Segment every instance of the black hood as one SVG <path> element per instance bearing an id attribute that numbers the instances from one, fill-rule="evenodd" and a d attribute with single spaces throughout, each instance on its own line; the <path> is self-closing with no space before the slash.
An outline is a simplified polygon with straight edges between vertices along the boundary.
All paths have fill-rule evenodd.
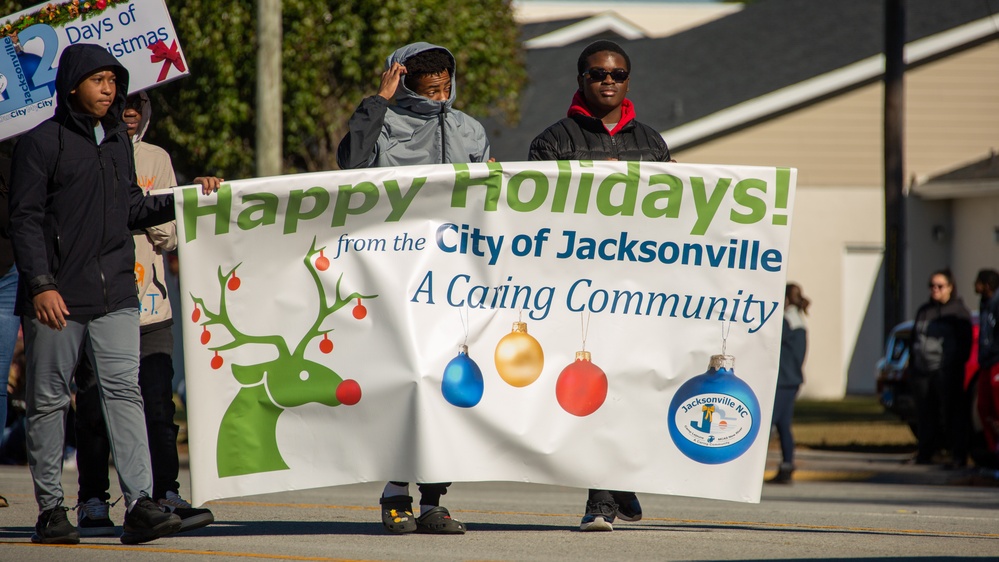
<path id="1" fill-rule="evenodd" d="M 106 130 L 110 130 L 120 123 L 120 117 L 124 110 L 128 87 L 129 75 L 127 69 L 123 66 L 105 49 L 95 44 L 76 44 L 66 48 L 60 56 L 56 79 L 56 119 L 62 122 L 71 116 L 85 123 L 92 123 L 87 115 L 75 111 L 69 102 L 71 90 L 75 89 L 84 79 L 100 69 L 108 68 L 112 70 L 116 77 L 116 96 L 106 116 L 102 120 Z"/>

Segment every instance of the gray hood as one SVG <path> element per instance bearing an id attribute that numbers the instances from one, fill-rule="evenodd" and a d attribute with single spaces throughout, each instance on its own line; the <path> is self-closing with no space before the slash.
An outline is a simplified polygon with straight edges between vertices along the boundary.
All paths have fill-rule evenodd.
<path id="1" fill-rule="evenodd" d="M 131 139 L 134 145 L 137 145 L 142 139 L 148 129 L 151 117 L 151 105 L 149 97 L 143 90 L 133 95 L 138 96 L 143 102 L 141 110 L 140 118 L 135 135 Z"/>
<path id="2" fill-rule="evenodd" d="M 445 48 L 425 42 L 417 42 L 402 47 L 393 52 L 386 60 L 385 70 L 389 69 L 393 63 L 398 62 L 404 65 L 406 60 L 416 54 L 433 49 L 439 49 L 446 52 L 451 61 L 450 73 L 451 77 L 451 93 L 449 99 L 443 102 L 433 101 L 414 92 L 405 85 L 405 80 L 400 80 L 395 96 L 397 105 L 417 114 L 426 115 L 433 115 L 449 112 L 456 97 L 456 77 L 455 60 L 453 54 Z"/>

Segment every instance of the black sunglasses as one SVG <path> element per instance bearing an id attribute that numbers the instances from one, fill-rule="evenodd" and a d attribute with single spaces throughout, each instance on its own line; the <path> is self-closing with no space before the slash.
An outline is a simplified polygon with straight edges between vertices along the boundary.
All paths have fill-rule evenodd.
<path id="1" fill-rule="evenodd" d="M 598 68 L 592 68 L 580 75 L 587 77 L 592 81 L 597 82 L 603 82 L 608 75 L 610 75 L 614 82 L 619 83 L 623 82 L 629 78 L 629 70 L 617 69 L 610 71 Z"/>

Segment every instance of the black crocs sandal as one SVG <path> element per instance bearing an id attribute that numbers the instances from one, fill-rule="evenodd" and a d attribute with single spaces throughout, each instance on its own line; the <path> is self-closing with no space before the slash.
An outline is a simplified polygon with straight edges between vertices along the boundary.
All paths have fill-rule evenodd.
<path id="1" fill-rule="evenodd" d="M 447 509 L 441 506 L 437 506 L 421 515 L 416 521 L 417 532 L 425 534 L 464 534 L 466 529 L 464 523 L 452 519 Z"/>
<path id="2" fill-rule="evenodd" d="M 382 521 L 383 525 L 390 533 L 397 534 L 411 533 L 417 530 L 417 524 L 413 512 L 411 496 L 394 496 L 389 498 L 382 497 L 379 501 L 382 507 Z"/>

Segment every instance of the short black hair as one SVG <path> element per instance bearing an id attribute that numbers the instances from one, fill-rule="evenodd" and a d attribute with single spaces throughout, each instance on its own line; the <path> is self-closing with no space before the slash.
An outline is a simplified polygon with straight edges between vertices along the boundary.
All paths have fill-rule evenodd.
<path id="1" fill-rule="evenodd" d="M 999 286 L 999 272 L 992 269 L 983 269 L 978 272 L 976 279 L 976 282 L 986 285 L 990 290 L 995 291 Z"/>
<path id="2" fill-rule="evenodd" d="M 616 53 L 620 55 L 624 58 L 626 64 L 626 68 L 630 73 L 631 67 L 630 58 L 620 45 L 612 41 L 606 40 L 599 40 L 589 44 L 582 52 L 579 57 L 577 63 L 577 74 L 582 75 L 587 69 L 587 59 L 594 54 L 603 51 L 608 51 Z"/>
<path id="3" fill-rule="evenodd" d="M 424 76 L 441 74 L 445 71 L 449 72 L 453 77 L 454 71 L 454 62 L 451 56 L 445 49 L 440 48 L 436 48 L 420 52 L 413 55 L 406 59 L 403 63 L 406 68 L 405 83 L 411 90 L 416 80 Z"/>

